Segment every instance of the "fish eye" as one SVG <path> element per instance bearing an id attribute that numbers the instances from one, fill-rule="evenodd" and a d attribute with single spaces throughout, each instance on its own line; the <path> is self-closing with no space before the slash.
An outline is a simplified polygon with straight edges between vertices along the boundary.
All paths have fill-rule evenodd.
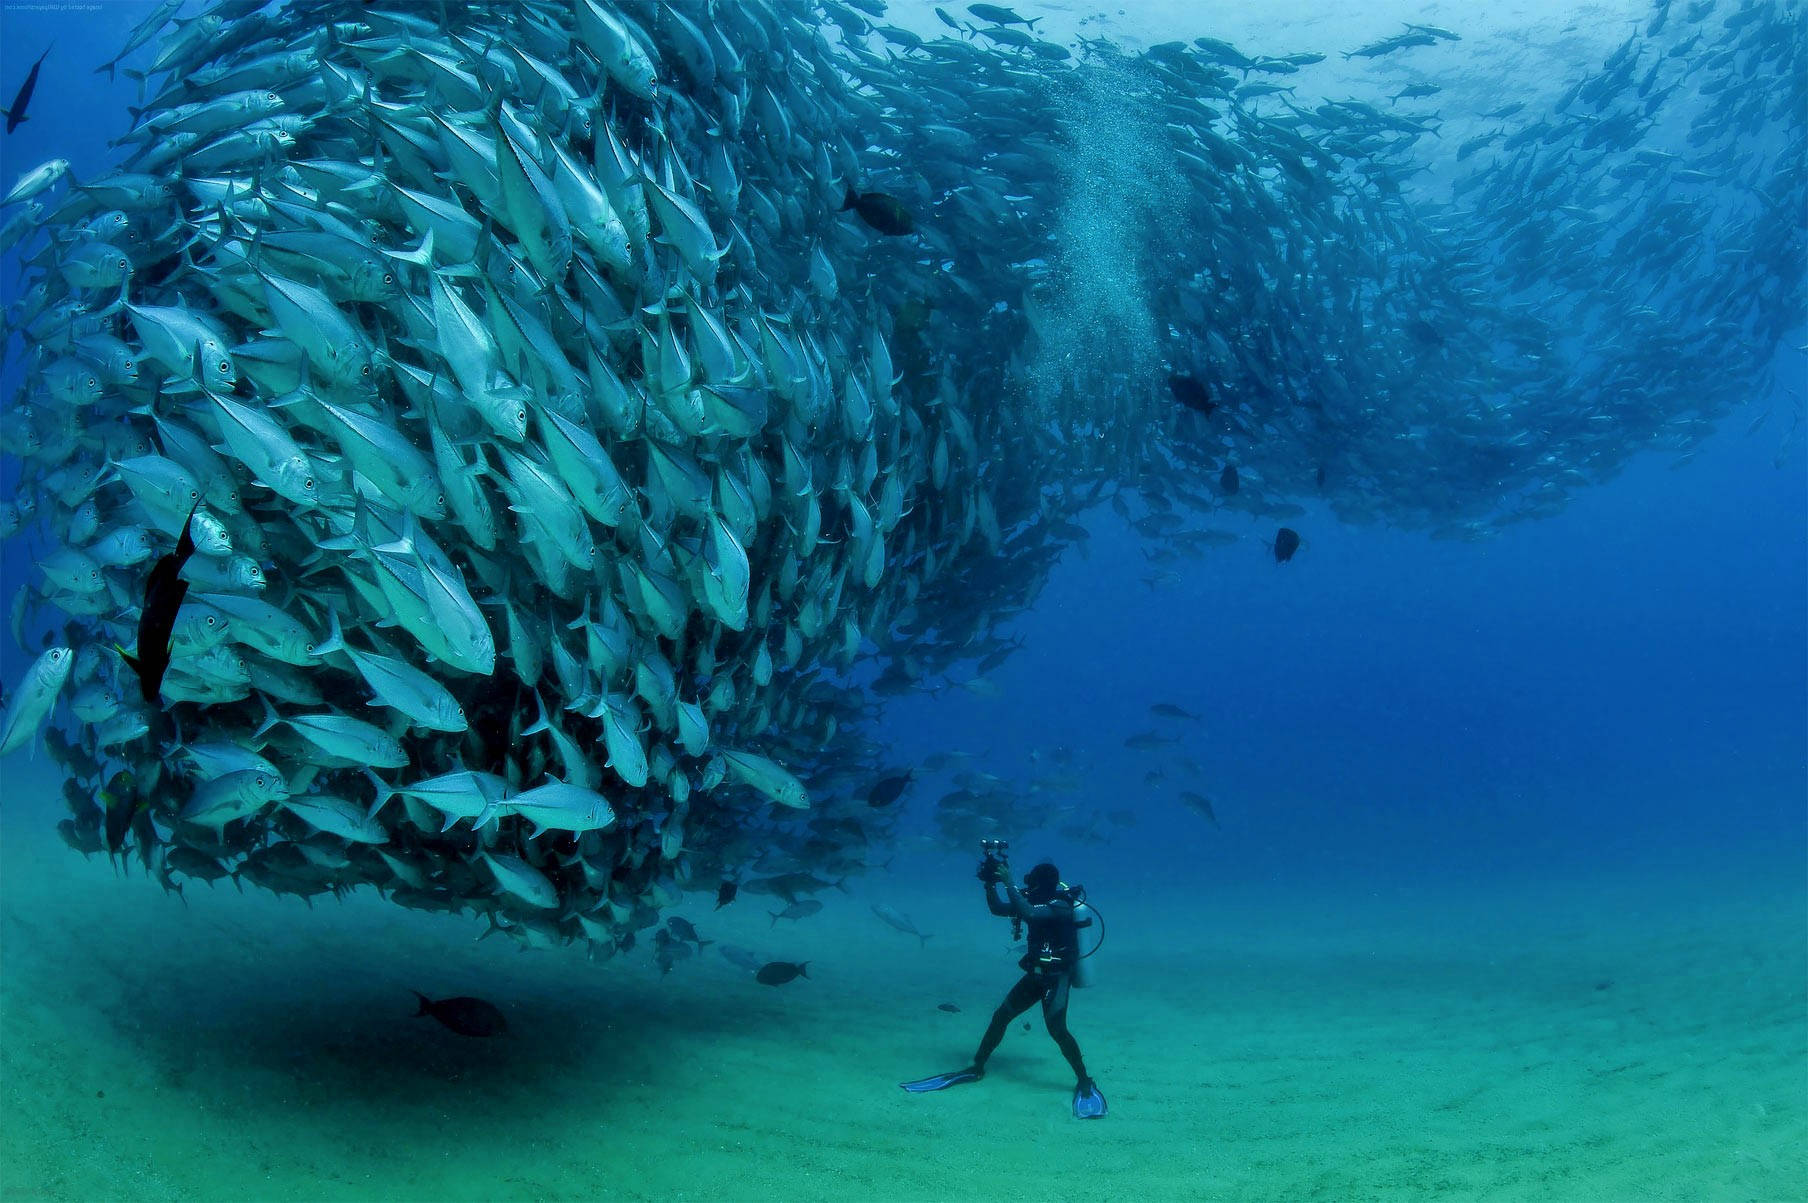
<path id="1" fill-rule="evenodd" d="M 260 774 L 255 778 L 255 783 L 258 788 L 262 788 L 265 784 L 265 780 L 264 776 Z"/>
<path id="2" fill-rule="evenodd" d="M 100 387 L 97 378 L 90 376 L 87 381 L 88 387 L 92 389 Z"/>
<path id="3" fill-rule="evenodd" d="M 221 361 L 218 366 L 218 369 L 221 374 L 227 374 L 230 370 L 230 363 L 226 361 Z"/>
<path id="4" fill-rule="evenodd" d="M 304 482 L 304 489 L 312 491 L 315 487 L 315 480 L 311 477 L 307 477 Z"/>
<path id="5" fill-rule="evenodd" d="M 212 627 L 217 625 L 217 619 L 211 615 L 204 618 L 207 626 Z"/>
<path id="6" fill-rule="evenodd" d="M 361 365 L 361 374 L 367 377 L 370 375 L 371 369 L 370 365 L 368 363 Z"/>
<path id="7" fill-rule="evenodd" d="M 386 272 L 383 278 L 383 284 L 388 285 L 393 284 L 394 280 L 394 274 Z"/>
<path id="8" fill-rule="evenodd" d="M 310 642 L 305 645 L 305 651 L 310 655 L 314 653 L 316 644 Z"/>
<path id="9" fill-rule="evenodd" d="M 517 422 L 524 424 L 527 416 L 524 409 L 517 410 L 516 417 Z"/>

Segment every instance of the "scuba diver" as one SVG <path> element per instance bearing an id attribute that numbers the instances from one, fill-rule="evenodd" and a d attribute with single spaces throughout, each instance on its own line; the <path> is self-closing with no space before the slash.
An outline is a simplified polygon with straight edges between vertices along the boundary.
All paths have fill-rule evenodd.
<path id="1" fill-rule="evenodd" d="M 1066 1025 L 1066 1012 L 1071 987 L 1088 985 L 1090 977 L 1079 947 L 1078 929 L 1092 924 L 1096 914 L 1085 902 L 1082 888 L 1064 884 L 1055 865 L 1043 861 L 1028 872 L 1021 888 L 1013 884 L 1003 841 L 983 841 L 986 856 L 977 873 L 984 886 L 990 913 L 1012 919 L 1014 938 L 1027 923 L 1029 950 L 1018 963 L 1025 972 L 996 1009 L 971 1064 L 967 1068 L 900 1085 L 912 1093 L 936 1091 L 982 1079 L 986 1062 L 1001 1041 L 1010 1023 L 1040 999 L 1046 1028 L 1077 1076 L 1072 1108 L 1076 1118 L 1097 1118 L 1107 1114 L 1107 1102 L 1086 1069 L 1078 1046 Z"/>

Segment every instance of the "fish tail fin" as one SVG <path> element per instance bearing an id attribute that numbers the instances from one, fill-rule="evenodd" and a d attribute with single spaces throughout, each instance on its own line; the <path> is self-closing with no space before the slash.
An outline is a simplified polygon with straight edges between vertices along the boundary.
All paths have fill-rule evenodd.
<path id="1" fill-rule="evenodd" d="M 928 939 L 932 938 L 932 934 L 916 933 L 919 935 L 920 943 L 920 947 L 925 947 Z"/>
<path id="2" fill-rule="evenodd" d="M 855 207 L 858 202 L 858 198 L 851 186 L 844 187 L 844 201 L 840 208 L 840 211 L 847 211 Z"/>
<path id="3" fill-rule="evenodd" d="M 803 962 L 798 965 L 800 977 L 808 978 L 807 967 L 810 962 Z"/>
<path id="4" fill-rule="evenodd" d="M 544 702 L 537 688 L 533 692 L 538 707 L 539 717 L 532 725 L 522 730 L 521 735 L 530 735 L 550 730 L 550 723 Z"/>
<path id="5" fill-rule="evenodd" d="M 775 928 L 776 927 L 776 923 L 781 916 L 781 913 L 772 912 L 768 912 L 772 918 L 772 922 L 771 926 Z"/>
<path id="6" fill-rule="evenodd" d="M 260 737 L 282 721 L 281 716 L 276 712 L 267 695 L 259 694 L 264 710 L 264 718 L 253 734 L 254 739 Z"/>
<path id="7" fill-rule="evenodd" d="M 373 770 L 366 768 L 363 773 L 373 785 L 375 792 L 375 799 L 367 813 L 367 819 L 374 818 L 381 810 L 390 798 L 394 797 L 397 792 L 380 779 Z"/>
<path id="8" fill-rule="evenodd" d="M 312 654 L 317 659 L 335 652 L 342 652 L 348 650 L 344 641 L 342 628 L 335 609 L 329 607 L 329 632 L 325 639 L 316 644 Z"/>
<path id="9" fill-rule="evenodd" d="M 384 251 L 387 256 L 396 260 L 409 263 L 431 270 L 433 266 L 434 238 L 434 231 L 430 226 L 417 248 L 411 251 Z"/>
<path id="10" fill-rule="evenodd" d="M 418 991 L 410 991 L 416 995 L 418 1001 L 418 1008 L 413 1017 L 421 1017 L 428 1016 L 431 1012 L 431 1001 L 428 996 Z"/>

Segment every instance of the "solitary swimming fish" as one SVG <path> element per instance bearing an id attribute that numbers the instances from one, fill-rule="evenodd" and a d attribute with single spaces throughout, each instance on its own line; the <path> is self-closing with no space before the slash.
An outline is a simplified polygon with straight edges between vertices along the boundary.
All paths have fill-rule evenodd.
<path id="1" fill-rule="evenodd" d="M 1278 530 L 1273 550 L 1274 556 L 1277 563 L 1283 563 L 1289 561 L 1300 546 L 1300 536 L 1290 528 L 1283 527 Z"/>
<path id="2" fill-rule="evenodd" d="M 188 589 L 188 582 L 180 577 L 183 567 L 196 548 L 192 530 L 195 507 L 191 508 L 175 551 L 160 558 L 149 575 L 139 621 L 136 657 L 120 649 L 120 654 L 138 676 L 144 701 L 160 706 L 161 683 L 170 663 L 171 642 L 177 614 Z"/>
<path id="3" fill-rule="evenodd" d="M 1189 374 L 1175 372 L 1169 375 L 1167 383 L 1174 398 L 1183 406 L 1203 415 L 1208 415 L 1217 407 L 1206 384 Z"/>
<path id="4" fill-rule="evenodd" d="M 763 984 L 774 986 L 785 984 L 801 976 L 807 978 L 807 962 L 799 963 L 778 962 L 774 961 L 762 966 L 756 975 L 756 980 Z"/>
<path id="5" fill-rule="evenodd" d="M 1227 464 L 1222 471 L 1219 478 L 1219 487 L 1221 492 L 1227 496 L 1235 495 L 1240 489 L 1240 473 L 1234 464 Z"/>
<path id="6" fill-rule="evenodd" d="M 724 880 L 720 884 L 716 898 L 716 909 L 720 909 L 734 900 L 738 892 L 738 883 L 733 880 Z"/>
<path id="7" fill-rule="evenodd" d="M 51 48 L 47 46 L 46 50 L 33 65 L 9 109 L 3 110 L 7 119 L 6 132 L 10 134 L 27 119 L 26 110 L 34 91 L 41 65 Z"/>
<path id="8" fill-rule="evenodd" d="M 908 916 L 884 904 L 873 904 L 871 908 L 874 914 L 888 925 L 899 931 L 917 936 L 924 946 L 930 935 L 920 932 Z"/>
<path id="9" fill-rule="evenodd" d="M 507 1021 L 501 1011 L 491 1003 L 474 997 L 456 997 L 435 1001 L 415 990 L 420 1005 L 414 1017 L 430 1016 L 455 1033 L 469 1037 L 488 1037 L 508 1033 Z"/>
<path id="10" fill-rule="evenodd" d="M 878 192 L 857 193 L 851 188 L 847 188 L 841 211 L 853 210 L 867 226 L 883 234 L 895 236 L 909 235 L 915 228 L 914 219 L 906 207 L 894 197 Z"/>
<path id="11" fill-rule="evenodd" d="M 912 779 L 912 772 L 908 771 L 902 775 L 885 778 L 876 783 L 869 792 L 867 800 L 870 807 L 879 808 L 886 806 L 897 800 Z"/>
<path id="12" fill-rule="evenodd" d="M 1212 824 L 1215 828 L 1220 826 L 1211 801 L 1204 796 L 1193 791 L 1183 791 L 1179 795 L 1181 801 L 1189 808 Z"/>
<path id="13" fill-rule="evenodd" d="M 777 921 L 781 919 L 797 920 L 814 914 L 822 909 L 822 902 L 812 899 L 807 899 L 793 902 L 780 912 L 769 912 L 772 918 L 772 926 L 776 926 Z"/>

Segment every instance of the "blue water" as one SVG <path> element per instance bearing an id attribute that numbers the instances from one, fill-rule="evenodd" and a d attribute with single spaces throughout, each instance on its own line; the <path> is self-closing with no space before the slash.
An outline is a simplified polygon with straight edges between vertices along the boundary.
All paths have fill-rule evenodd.
<path id="1" fill-rule="evenodd" d="M 1142 540 L 1105 506 L 1083 519 L 1091 539 L 1067 555 L 1033 608 L 1003 629 L 1024 648 L 991 677 L 1001 696 L 982 699 L 957 690 L 892 699 L 883 710 L 883 736 L 900 768 L 955 749 L 1024 790 L 1046 775 L 1058 748 L 1072 754 L 1081 789 L 1049 798 L 1085 809 L 1130 809 L 1137 820 L 1105 840 L 1080 842 L 1049 828 L 1007 832 L 1021 866 L 1050 855 L 1110 913 L 1113 894 L 1183 924 L 1251 899 L 1384 899 L 1426 891 L 1488 899 L 1550 881 L 1566 887 L 1626 875 L 1686 881 L 1798 875 L 1808 860 L 1808 465 L 1800 440 L 1778 461 L 1778 442 L 1808 383 L 1808 359 L 1783 349 L 1773 395 L 1752 397 L 1681 467 L 1665 452 L 1643 452 L 1610 482 L 1578 489 L 1562 514 L 1507 527 L 1489 543 L 1436 542 L 1422 532 L 1343 524 L 1318 505 L 1289 522 L 1306 540 L 1292 563 L 1276 564 L 1265 545 L 1273 523 L 1228 522 L 1243 541 L 1177 565 L 1178 582 L 1151 588 Z M 0 13 L 0 91 L 8 95 L 47 40 L 57 39 L 26 126 L 0 143 L 0 184 L 50 155 L 69 157 L 78 177 L 104 165 L 134 85 L 88 73 L 150 5 L 6 6 Z M 905 798 L 900 871 L 859 885 L 875 898 L 934 895 L 971 902 L 963 852 L 915 856 L 951 775 L 923 773 Z M 5 795 L 0 831 L 46 831 L 61 812 L 53 794 Z M 0 550 L 0 602 L 31 573 L 31 545 L 17 538 Z M 1184 743 L 1152 753 L 1125 748 L 1124 739 L 1152 728 L 1184 732 Z M 1215 829 L 1175 800 L 1182 787 L 1208 794 L 1221 824 Z M 1153 702 L 1175 703 L 1200 716 L 1197 726 L 1150 717 Z M 26 660 L 2 638 L 0 674 L 10 685 Z M 18 274 L 10 261 L 0 273 L 0 301 L 16 297 Z M 319 916 L 290 905 L 281 920 L 301 931 Z M 1183 755 L 1205 769 L 1197 784 L 1174 765 Z M 1081 1034 L 1089 1050 L 1110 1044 L 1096 1029 Z M 157 920 L 174 930 L 184 918 L 173 906 Z M 983 1022 L 984 994 L 960 1018 Z M 0 385 L 11 402 L 16 365 Z"/>

